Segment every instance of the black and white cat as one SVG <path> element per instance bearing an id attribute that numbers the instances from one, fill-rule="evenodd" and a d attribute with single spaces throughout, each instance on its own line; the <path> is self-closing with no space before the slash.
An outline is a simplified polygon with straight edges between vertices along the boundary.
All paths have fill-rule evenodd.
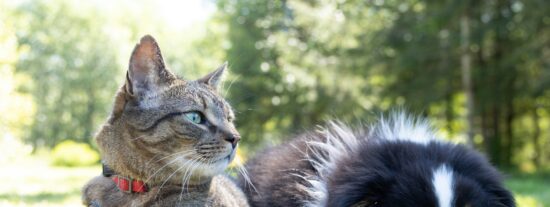
<path id="1" fill-rule="evenodd" d="M 260 153 L 246 164 L 251 183 L 241 182 L 241 187 L 245 190 L 251 206 L 408 206 L 439 207 L 505 207 L 516 206 L 512 195 L 503 185 L 500 173 L 480 153 L 466 146 L 453 144 L 437 139 L 426 121 L 410 117 L 402 113 L 395 113 L 388 119 L 381 119 L 376 125 L 354 132 L 341 123 L 330 123 L 323 129 L 301 135 L 284 144 L 268 149 Z"/>

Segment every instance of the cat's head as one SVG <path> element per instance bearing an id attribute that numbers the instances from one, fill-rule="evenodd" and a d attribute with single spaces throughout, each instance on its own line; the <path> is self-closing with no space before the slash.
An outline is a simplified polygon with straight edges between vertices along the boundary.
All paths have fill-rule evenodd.
<path id="1" fill-rule="evenodd" d="M 234 157 L 236 148 L 240 137 L 233 123 L 234 115 L 230 106 L 217 92 L 219 84 L 227 65 L 225 64 L 211 73 L 197 80 L 186 80 L 176 77 L 166 68 L 157 43 L 151 36 L 144 36 L 136 46 L 131 56 L 125 84 L 117 94 L 113 111 L 107 123 L 96 137 L 104 161 L 119 173 L 136 178 L 156 182 L 160 180 L 170 180 L 170 182 L 183 182 L 194 177 L 210 177 L 223 171 Z"/>

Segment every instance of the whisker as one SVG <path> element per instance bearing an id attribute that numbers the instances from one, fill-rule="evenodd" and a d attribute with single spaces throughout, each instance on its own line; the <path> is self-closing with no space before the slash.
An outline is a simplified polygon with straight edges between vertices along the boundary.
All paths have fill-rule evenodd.
<path id="1" fill-rule="evenodd" d="M 158 173 L 163 169 L 169 165 L 179 160 L 177 159 L 175 159 L 167 163 L 157 170 L 145 180 L 145 184 L 146 183 L 151 179 Z M 185 153 L 187 154 L 183 154 L 183 156 L 191 154 L 189 153 Z M 176 152 L 175 154 L 177 154 Z"/>
<path id="2" fill-rule="evenodd" d="M 186 187 L 185 186 L 185 184 L 189 182 L 193 172 L 195 169 L 194 167 L 197 163 L 199 158 L 195 158 L 190 165 L 188 169 L 183 177 L 182 188 Z"/>
<path id="3" fill-rule="evenodd" d="M 182 201 L 181 200 L 183 199 L 183 192 L 184 190 L 183 185 L 186 181 L 186 176 L 187 178 L 188 173 L 193 173 L 190 171 L 192 171 L 191 167 L 188 167 L 185 171 L 183 176 L 182 179 L 182 188 L 180 192 L 180 195 L 178 199 L 178 203 Z"/>
<path id="4" fill-rule="evenodd" d="M 258 193 L 257 189 L 256 188 L 252 182 L 248 173 L 248 172 L 244 166 L 241 160 L 239 159 L 234 161 L 236 161 L 236 167 L 235 167 L 239 173 L 240 173 L 243 178 L 245 182 L 245 189 L 248 184 L 254 191 L 254 192 Z M 260 197 L 262 196 L 258 194 Z"/>
<path id="5" fill-rule="evenodd" d="M 194 150 L 184 150 L 186 151 L 182 151 L 174 153 L 173 153 L 164 157 L 154 161 L 155 163 L 163 160 L 170 157 L 183 153 L 191 152 Z M 154 156 L 153 157 L 153 158 L 152 158 L 146 163 L 145 164 L 146 167 L 151 161 L 153 161 L 154 157 L 156 156 L 158 155 L 156 155 Z"/>
<path id="6" fill-rule="evenodd" d="M 187 173 L 187 169 L 183 178 L 182 187 L 182 191 L 181 189 L 179 200 L 180 200 L 180 202 L 183 197 L 183 193 L 185 189 L 189 194 L 189 189 L 187 184 L 188 184 L 191 178 L 193 173 L 196 169 L 201 164 L 200 161 L 204 158 L 199 157 L 195 159 L 193 159 L 193 161 L 188 169 L 189 170 L 188 172 L 190 173 Z"/>
<path id="7" fill-rule="evenodd" d="M 155 199 L 158 195 L 158 192 L 159 192 L 163 189 L 162 188 L 168 181 L 173 176 L 180 170 L 186 167 L 187 167 L 187 163 L 189 162 L 188 160 L 184 160 L 185 162 L 182 166 L 177 169 L 167 177 L 163 183 L 162 183 L 156 196 L 155 195 Z"/>

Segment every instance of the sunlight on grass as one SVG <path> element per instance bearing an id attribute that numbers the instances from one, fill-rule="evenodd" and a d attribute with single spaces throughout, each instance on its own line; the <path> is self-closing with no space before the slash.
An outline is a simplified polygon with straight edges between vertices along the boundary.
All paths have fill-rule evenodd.
<path id="1" fill-rule="evenodd" d="M 517 204 L 518 207 L 542 207 L 543 205 L 541 202 L 531 196 L 517 195 L 515 197 Z"/>
<path id="2" fill-rule="evenodd" d="M 34 157 L 11 163 L 3 164 L 4 169 L 0 171 L 0 178 L 3 182 L 3 186 L 0 190 L 0 206 L 79 206 L 81 203 L 80 195 L 81 187 L 91 178 L 100 174 L 101 170 L 99 166 L 71 168 L 65 167 L 52 167 L 46 159 L 38 157 Z"/>
<path id="3" fill-rule="evenodd" d="M 550 177 L 546 175 L 529 174 L 531 175 L 524 174 L 526 175 L 516 175 L 510 176 L 506 182 L 506 186 L 513 191 L 518 207 L 550 207 Z"/>

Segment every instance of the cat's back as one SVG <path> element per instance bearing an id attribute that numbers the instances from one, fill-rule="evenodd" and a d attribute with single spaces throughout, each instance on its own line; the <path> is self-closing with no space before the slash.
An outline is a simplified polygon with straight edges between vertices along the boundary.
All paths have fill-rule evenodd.
<path id="1" fill-rule="evenodd" d="M 316 176 L 316 171 L 306 157 L 310 150 L 306 144 L 313 139 L 321 138 L 310 134 L 302 134 L 288 142 L 277 146 L 268 148 L 260 152 L 252 159 L 247 162 L 246 167 L 250 181 L 249 183 L 242 175 L 239 180 L 239 185 L 249 199 L 249 203 L 253 206 L 302 206 L 304 201 L 309 199 L 309 195 L 303 190 L 302 186 L 306 185 L 306 178 Z"/>

